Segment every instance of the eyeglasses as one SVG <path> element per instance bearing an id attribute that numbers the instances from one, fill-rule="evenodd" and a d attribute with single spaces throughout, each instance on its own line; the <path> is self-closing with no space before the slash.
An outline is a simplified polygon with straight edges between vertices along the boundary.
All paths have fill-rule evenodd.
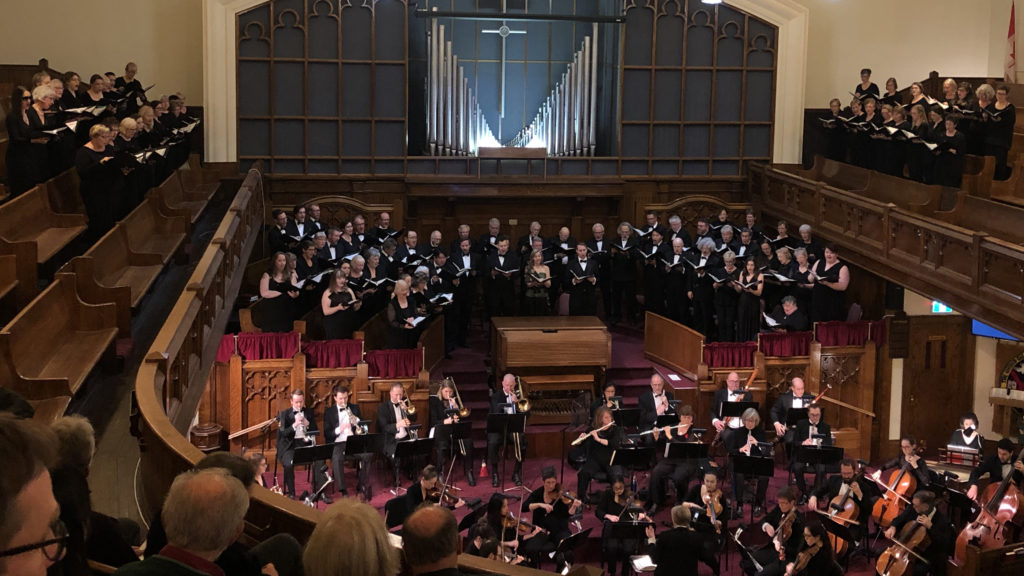
<path id="1" fill-rule="evenodd" d="M 30 101 L 32 100 L 32 96 L 28 95 L 30 96 L 23 96 L 21 99 L 24 101 Z"/>
<path id="2" fill-rule="evenodd" d="M 39 542 L 8 549 L 0 552 L 0 558 L 15 556 L 41 548 L 44 555 L 50 562 L 56 562 L 62 559 L 66 551 L 66 543 L 69 536 L 65 525 L 62 520 L 57 520 L 55 524 L 51 527 L 53 538 Z"/>

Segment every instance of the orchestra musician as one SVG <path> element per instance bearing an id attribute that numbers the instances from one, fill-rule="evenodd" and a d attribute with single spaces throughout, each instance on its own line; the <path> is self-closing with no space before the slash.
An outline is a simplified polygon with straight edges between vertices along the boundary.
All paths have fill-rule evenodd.
<path id="1" fill-rule="evenodd" d="M 401 383 L 393 383 L 389 391 L 389 400 L 380 404 L 378 408 L 377 419 L 377 431 L 384 434 L 384 449 L 386 458 L 391 462 L 394 473 L 394 487 L 399 487 L 399 459 L 395 457 L 397 442 L 411 439 L 412 435 L 409 429 L 413 422 L 418 418 L 418 414 L 409 414 L 403 401 L 404 389 Z"/>
<path id="2" fill-rule="evenodd" d="M 295 498 L 294 456 L 296 447 L 309 446 L 314 444 L 313 436 L 318 430 L 312 409 L 304 407 L 304 392 L 298 389 L 293 391 L 290 397 L 290 407 L 281 411 L 278 416 L 279 425 L 276 444 L 277 454 L 284 469 L 284 495 L 290 498 Z M 312 492 L 318 490 L 324 483 L 323 472 L 319 463 L 313 463 L 314 483 Z M 331 497 L 323 493 L 320 498 L 327 504 L 332 503 Z"/>
<path id="3" fill-rule="evenodd" d="M 961 415 L 959 422 L 961 427 L 953 432 L 948 443 L 949 445 L 960 446 L 977 450 L 980 458 L 983 448 L 984 439 L 978 430 L 978 419 L 976 414 L 972 412 L 967 412 Z"/>
<path id="4" fill-rule="evenodd" d="M 636 553 L 638 541 L 633 539 L 613 538 L 613 527 L 615 523 L 625 520 L 624 516 L 631 505 L 634 497 L 621 476 L 616 476 L 611 480 L 611 484 L 608 489 L 604 491 L 595 510 L 595 516 L 603 523 L 602 534 L 602 557 L 608 566 L 607 573 L 611 576 L 615 575 L 617 566 L 621 563 L 622 576 L 626 576 L 629 572 L 629 556 Z M 647 517 L 641 514 L 638 519 Z"/>
<path id="5" fill-rule="evenodd" d="M 541 551 L 544 555 L 554 552 L 557 544 L 571 535 L 569 528 L 570 518 L 576 514 L 582 506 L 582 502 L 570 493 L 564 492 L 556 476 L 554 467 L 549 466 L 542 468 L 543 485 L 531 492 L 523 502 L 521 509 L 522 514 L 530 511 L 532 524 L 545 530 L 545 544 Z M 566 562 L 573 563 L 572 551 L 566 551 L 564 555 L 556 556 L 557 569 L 559 572 Z"/>
<path id="6" fill-rule="evenodd" d="M 656 538 L 653 525 L 646 527 L 646 534 L 651 547 L 650 554 L 651 558 L 657 565 L 653 576 L 696 576 L 698 572 L 698 561 L 704 548 L 704 536 L 692 527 L 690 509 L 683 506 L 676 506 L 671 509 L 672 529 L 661 533 Z"/>
<path id="7" fill-rule="evenodd" d="M 419 480 L 408 488 L 405 495 L 406 505 L 406 510 L 410 513 L 420 506 L 425 502 L 432 502 L 437 503 L 440 496 L 441 487 L 438 482 L 438 470 L 432 465 L 427 465 L 420 472 Z M 444 496 L 448 504 L 440 504 L 456 508 L 465 506 L 465 501 L 449 493 Z"/>
<path id="8" fill-rule="evenodd" d="M 827 506 L 832 500 L 849 492 L 850 496 L 859 508 L 859 514 L 856 519 L 857 525 L 846 525 L 855 540 L 859 540 L 864 533 L 871 511 L 871 506 L 867 505 L 865 497 L 868 493 L 868 480 L 862 477 L 856 478 L 857 464 L 852 458 L 845 458 L 840 463 L 840 473 L 829 477 L 826 481 L 814 490 L 807 502 L 807 510 L 813 510 L 818 509 L 819 502 L 823 502 Z"/>
<path id="9" fill-rule="evenodd" d="M 491 528 L 498 536 L 502 548 L 510 552 L 526 557 L 530 565 L 535 566 L 539 564 L 541 550 L 547 545 L 547 539 L 542 528 L 531 523 L 522 521 L 522 517 L 516 518 L 511 515 L 507 497 L 499 493 L 493 493 L 487 505 L 486 519 Z"/>
<path id="10" fill-rule="evenodd" d="M 334 401 L 334 406 L 326 407 L 324 411 L 324 424 L 325 442 L 334 443 L 331 461 L 334 478 L 335 490 L 343 496 L 348 496 L 344 476 L 344 465 L 346 458 L 346 443 L 348 438 L 358 432 L 361 415 L 359 406 L 349 402 L 350 392 L 346 386 L 339 385 L 334 387 L 332 394 Z M 348 456 L 357 460 L 358 480 L 356 489 L 366 500 L 370 499 L 368 492 L 370 484 L 368 478 L 372 454 L 367 453 Z"/>
<path id="11" fill-rule="evenodd" d="M 501 388 L 492 394 L 490 400 L 490 413 L 495 414 L 503 413 L 512 414 L 518 411 L 517 403 L 520 399 L 516 392 L 516 380 L 513 374 L 505 374 L 502 379 Z M 502 433 L 489 433 L 487 441 L 488 462 L 492 470 L 492 487 L 498 487 L 500 483 L 498 461 L 498 452 L 502 442 Z M 522 483 L 521 479 L 522 465 L 522 456 L 527 448 L 527 441 L 526 436 L 509 433 L 506 439 L 506 444 L 513 444 L 516 440 L 515 436 L 523 436 L 518 439 L 519 445 L 518 453 L 514 454 L 515 460 L 513 471 L 513 482 L 519 487 Z"/>
<path id="12" fill-rule="evenodd" d="M 650 390 L 643 393 L 639 398 L 639 405 L 640 413 L 639 428 L 641 432 L 654 429 L 658 416 L 673 413 L 672 405 L 665 389 L 665 382 L 661 374 L 655 373 L 650 376 Z M 653 442 L 653 438 L 647 442 Z"/>
<path id="13" fill-rule="evenodd" d="M 793 438 L 793 446 L 831 446 L 833 443 L 829 424 L 822 420 L 822 410 L 819 404 L 811 404 L 807 409 L 808 418 L 799 421 L 796 426 Z M 808 493 L 804 474 L 808 465 L 797 460 L 794 448 L 794 456 L 790 460 L 790 470 L 795 477 L 797 487 L 800 492 L 802 501 L 806 501 Z M 816 465 L 814 488 L 818 488 L 825 482 L 826 472 L 824 465 Z M 815 439 L 816 434 L 825 437 L 819 440 Z"/>
<path id="14" fill-rule="evenodd" d="M 752 551 L 750 557 L 744 555 L 740 565 L 748 576 L 779 576 L 785 573 L 788 565 L 796 560 L 799 549 L 804 539 L 804 521 L 796 506 L 796 497 L 790 488 L 784 487 L 777 492 L 777 505 L 765 517 L 760 526 L 762 531 L 773 540 L 766 546 Z M 755 560 L 762 568 L 759 572 L 754 565 Z"/>
<path id="15" fill-rule="evenodd" d="M 785 570 L 785 576 L 814 576 L 843 573 L 840 567 L 836 564 L 833 551 L 825 529 L 821 522 L 809 522 L 804 528 L 802 536 L 804 541 L 804 545 L 793 562 L 787 564 Z"/>
<path id="16" fill-rule="evenodd" d="M 588 492 L 590 481 L 597 473 L 602 472 L 609 478 L 613 476 L 611 462 L 611 458 L 623 439 L 622 428 L 614 423 L 612 412 L 607 407 L 601 406 L 595 412 L 592 423 L 592 430 L 586 434 L 585 442 L 587 453 L 586 460 L 578 472 L 578 494 L 585 501 L 589 501 Z"/>
<path id="17" fill-rule="evenodd" d="M 771 454 L 764 454 L 760 446 L 765 442 L 765 434 L 760 425 L 760 416 L 755 408 L 748 408 L 741 416 L 743 428 L 728 437 L 724 442 L 724 447 L 729 454 L 741 454 L 745 456 L 767 457 Z M 743 505 L 743 493 L 745 486 L 745 475 L 734 470 L 732 477 L 733 501 L 737 503 L 737 515 L 742 517 Z M 760 475 L 757 479 L 756 492 L 753 511 L 755 516 L 759 514 L 764 503 L 768 484 L 768 478 Z"/>
<path id="18" fill-rule="evenodd" d="M 792 379 L 790 391 L 781 394 L 770 410 L 770 416 L 777 435 L 784 440 L 788 459 L 792 457 L 792 448 L 794 441 L 794 430 L 788 429 L 787 424 L 787 418 L 790 409 L 805 409 L 815 397 L 806 392 L 804 381 L 799 376 Z"/>
<path id="19" fill-rule="evenodd" d="M 696 476 L 699 464 L 696 460 L 691 460 L 666 457 L 659 461 L 652 471 L 648 488 L 648 512 L 653 515 L 659 507 L 665 506 L 667 498 L 667 480 L 672 480 L 678 498 L 682 498 L 687 492 L 691 480 Z M 699 437 L 692 433 L 694 420 L 692 407 L 686 404 L 678 409 L 679 424 L 666 429 L 663 435 L 666 443 L 699 442 Z M 659 430 L 655 428 L 653 435 L 656 442 L 662 435 Z"/>
<path id="20" fill-rule="evenodd" d="M 927 529 L 929 543 L 924 549 L 916 551 L 929 562 L 913 562 L 913 576 L 945 576 L 947 559 L 955 537 L 952 525 L 946 516 L 935 507 L 935 494 L 928 490 L 919 490 L 912 496 L 912 501 L 885 531 L 886 538 L 893 539 L 908 522 L 916 522 Z"/>
<path id="21" fill-rule="evenodd" d="M 454 385 L 449 379 L 441 384 L 436 396 L 429 396 L 429 426 L 433 428 L 439 425 L 450 425 L 460 422 L 459 412 L 460 406 L 457 400 Z M 456 452 L 463 455 L 463 467 L 467 483 L 472 487 L 476 485 L 476 481 L 473 470 L 474 462 L 472 439 L 460 440 L 453 440 L 450 436 L 439 438 L 434 435 L 437 454 L 437 468 L 443 471 L 443 464 L 448 458 L 452 443 L 456 444 L 457 450 L 452 451 L 452 457 Z"/>
<path id="22" fill-rule="evenodd" d="M 731 435 L 736 434 L 742 426 L 740 418 L 732 418 L 727 421 L 722 419 L 722 410 L 724 402 L 753 402 L 753 394 L 748 390 L 740 390 L 740 378 L 737 372 L 730 372 L 726 379 L 726 388 L 716 390 L 713 398 L 711 414 L 712 423 L 718 434 L 721 441 L 725 443 Z"/>
<path id="23" fill-rule="evenodd" d="M 616 387 L 614 383 L 609 382 L 604 388 L 602 396 L 592 403 L 590 410 L 590 417 L 593 418 L 595 412 L 601 405 L 605 406 L 610 410 L 614 411 L 622 408 L 619 401 L 613 401 L 612 399 L 617 397 Z"/>
<path id="24" fill-rule="evenodd" d="M 914 474 L 919 487 L 929 485 L 931 477 L 926 461 L 918 452 L 918 443 L 915 437 L 906 434 L 901 440 L 901 451 L 899 455 L 885 462 L 876 473 L 876 476 L 889 469 L 900 468 L 907 465 L 909 471 Z"/>
<path id="25" fill-rule="evenodd" d="M 717 473 L 711 469 L 704 472 L 702 482 L 693 486 L 685 495 L 685 499 L 681 501 L 682 505 L 690 510 L 693 523 L 703 523 L 716 532 L 720 532 L 727 524 L 732 515 L 729 503 L 720 486 Z"/>
<path id="26" fill-rule="evenodd" d="M 979 492 L 977 484 L 979 480 L 985 473 L 989 474 L 990 481 L 996 483 L 1002 482 L 1007 474 L 1013 474 L 1011 481 L 1021 488 L 1024 477 L 1024 462 L 1018 461 L 1014 462 L 1014 444 L 1007 438 L 1002 438 L 997 444 L 996 454 L 982 460 L 976 468 L 971 472 L 969 482 L 970 486 L 967 492 L 969 498 L 977 500 Z"/>

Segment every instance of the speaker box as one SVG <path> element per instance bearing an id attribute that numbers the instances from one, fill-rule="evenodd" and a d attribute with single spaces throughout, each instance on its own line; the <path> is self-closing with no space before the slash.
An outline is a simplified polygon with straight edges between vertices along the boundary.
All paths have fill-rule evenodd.
<path id="1" fill-rule="evenodd" d="M 886 281 L 884 305 L 886 310 L 902 311 L 904 306 L 904 289 L 902 286 Z"/>

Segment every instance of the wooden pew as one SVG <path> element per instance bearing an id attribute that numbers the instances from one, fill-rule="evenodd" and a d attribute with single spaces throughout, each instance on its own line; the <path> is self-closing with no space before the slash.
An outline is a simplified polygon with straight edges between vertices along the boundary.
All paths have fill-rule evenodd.
<path id="1" fill-rule="evenodd" d="M 57 397 L 34 401 L 29 401 L 35 411 L 32 419 L 48 426 L 63 416 L 71 400 L 71 396 L 57 396 Z"/>
<path id="2" fill-rule="evenodd" d="M 73 396 L 105 353 L 109 351 L 118 331 L 115 304 L 90 305 L 82 301 L 77 294 L 74 276 L 67 274 L 58 274 L 56 280 L 0 331 L 0 386 L 5 386 L 30 400 L 40 400 L 62 396 Z"/>
<path id="3" fill-rule="evenodd" d="M 37 186 L 0 207 L 0 237 L 12 243 L 32 243 L 36 245 L 36 262 L 40 264 L 45 263 L 86 230 L 86 217 L 81 214 L 58 214 L 51 207 L 45 190 Z"/>
<path id="4" fill-rule="evenodd" d="M 771 167 L 797 176 L 813 182 L 820 182 L 839 190 L 854 192 L 858 195 L 885 203 L 891 203 L 906 209 L 921 213 L 929 213 L 939 208 L 944 188 L 937 186 L 928 186 L 901 178 L 828 159 L 820 155 L 816 155 L 814 164 L 811 169 L 805 170 L 799 165 L 780 164 Z"/>
<path id="5" fill-rule="evenodd" d="M 812 181 L 822 182 L 828 185 L 842 190 L 857 191 L 867 188 L 873 175 L 871 170 L 828 159 L 821 155 L 815 155 L 814 163 L 810 169 L 804 169 L 798 164 L 774 164 L 774 168 L 793 174 Z"/>
<path id="6" fill-rule="evenodd" d="M 16 289 L 19 283 L 19 279 L 17 273 L 17 258 L 13 255 L 0 255 L 0 299 L 5 297 Z"/>
<path id="7" fill-rule="evenodd" d="M 24 242 L 12 243 L 0 238 L 0 255 L 14 257 L 14 268 L 13 272 L 16 283 L 14 287 L 14 300 L 19 309 L 27 305 L 37 293 L 37 264 L 36 260 L 37 248 L 35 244 L 30 242 Z M 5 272 L 0 277 L 7 277 Z"/>
<path id="8" fill-rule="evenodd" d="M 933 216 L 941 220 L 971 231 L 988 234 L 998 239 L 1017 244 L 1024 244 L 1024 231 L 1021 227 L 1021 222 L 1024 222 L 1024 208 L 970 195 L 962 191 L 958 195 L 957 203 L 953 210 L 935 212 Z"/>
<path id="9" fill-rule="evenodd" d="M 220 182 L 219 176 L 215 172 L 203 168 L 198 154 L 190 155 L 186 164 L 179 168 L 183 188 L 191 195 L 197 197 L 205 196 L 207 200 L 211 199 L 218 189 Z"/>
<path id="10" fill-rule="evenodd" d="M 1013 165 L 1011 175 L 1006 181 L 993 181 L 991 186 L 990 193 L 991 199 L 1017 205 L 1024 205 L 1024 160 L 1018 156 L 1016 161 Z"/>
<path id="11" fill-rule="evenodd" d="M 190 221 L 184 216 L 165 215 L 161 213 L 155 203 L 147 199 L 128 215 L 120 224 L 124 229 L 126 240 L 130 251 L 139 253 L 160 255 L 166 264 L 170 260 L 186 240 L 190 229 Z"/>
<path id="12" fill-rule="evenodd" d="M 973 196 L 984 198 L 990 198 L 993 184 L 995 167 L 995 158 L 991 156 L 985 156 L 965 155 L 961 189 Z"/>
<path id="13" fill-rule="evenodd" d="M 85 206 L 80 194 L 80 180 L 76 169 L 71 168 L 55 176 L 41 185 L 46 188 L 50 204 L 54 211 L 60 213 L 68 213 L 85 214 Z"/>
<path id="14" fill-rule="evenodd" d="M 209 199 L 204 192 L 192 193 L 185 190 L 182 181 L 181 170 L 175 170 L 167 179 L 158 186 L 152 189 L 147 193 L 147 197 L 155 203 L 161 213 L 177 216 L 187 216 L 191 222 L 195 222 L 206 208 Z"/>

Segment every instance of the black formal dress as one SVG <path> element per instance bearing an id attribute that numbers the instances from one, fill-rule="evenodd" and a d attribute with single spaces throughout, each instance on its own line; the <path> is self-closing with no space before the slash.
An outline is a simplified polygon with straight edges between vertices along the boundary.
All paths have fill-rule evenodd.
<path id="1" fill-rule="evenodd" d="M 676 254 L 673 249 L 667 249 L 658 264 L 662 269 L 665 275 L 665 302 L 667 317 L 673 320 L 688 325 L 692 323 L 690 312 L 690 300 L 687 294 L 688 278 L 692 271 L 686 261 L 686 253 Z"/>
<path id="2" fill-rule="evenodd" d="M 351 339 L 354 331 L 357 327 L 357 311 L 352 308 L 354 301 L 354 295 L 350 289 L 341 292 L 331 293 L 329 297 L 331 306 L 343 305 L 347 307 L 324 317 L 323 324 L 325 339 L 330 340 Z"/>
<path id="3" fill-rule="evenodd" d="M 296 448 L 314 445 L 313 434 L 319 431 L 311 408 L 303 408 L 302 412 L 308 424 L 306 440 L 296 438 L 296 431 L 294 426 L 297 412 L 289 407 L 279 413 L 278 418 L 279 425 L 276 444 L 278 458 L 284 470 L 284 493 L 290 497 L 295 496 L 294 456 Z M 313 463 L 313 486 L 311 486 L 310 493 L 316 492 L 324 483 L 323 471 L 318 463 Z"/>
<path id="4" fill-rule="evenodd" d="M 847 313 L 845 302 L 845 291 L 840 291 L 816 282 L 812 291 L 812 322 L 835 321 L 846 321 Z M 813 271 L 820 278 L 824 278 L 831 282 L 837 282 L 841 271 L 845 264 L 840 261 L 827 269 L 825 260 L 814 263 Z"/>
<path id="5" fill-rule="evenodd" d="M 761 297 L 745 289 L 738 294 L 738 300 L 736 316 L 737 322 L 737 341 L 744 342 L 756 341 L 759 330 L 762 310 Z M 756 272 L 749 276 L 745 270 L 739 274 L 738 281 L 742 284 L 748 284 L 756 281 L 760 274 Z M 762 293 L 765 288 L 762 281 Z"/>
<path id="6" fill-rule="evenodd" d="M 262 332 L 292 332 L 295 312 L 293 300 L 287 292 L 294 289 L 290 281 L 280 282 L 270 276 L 268 284 L 269 290 L 279 292 L 278 297 L 264 298 L 260 301 L 259 314 L 257 321 Z"/>
<path id="7" fill-rule="evenodd" d="M 613 425 L 612 427 L 597 433 L 598 437 L 608 441 L 606 445 L 602 444 L 591 437 L 587 438 L 584 443 L 587 455 L 586 460 L 578 472 L 578 482 L 577 493 L 582 500 L 587 501 L 590 482 L 598 474 L 603 474 L 606 481 L 610 481 L 612 474 L 611 458 L 620 445 L 623 436 L 621 426 Z"/>
<path id="8" fill-rule="evenodd" d="M 362 417 L 359 406 L 354 404 L 347 404 L 351 414 L 339 409 L 335 404 L 324 409 L 324 426 L 325 442 L 330 443 L 335 443 L 331 460 L 331 464 L 334 475 L 335 490 L 343 494 L 347 492 L 344 476 L 344 466 L 346 459 L 356 459 L 358 470 L 358 476 L 357 491 L 362 492 L 369 487 L 369 468 L 373 454 L 346 454 L 347 439 L 356 433 L 355 428 Z M 337 428 L 341 428 L 341 435 L 338 434 Z"/>
<path id="9" fill-rule="evenodd" d="M 89 234 L 93 241 L 97 240 L 113 227 L 116 207 L 123 192 L 123 176 L 112 160 L 103 163 L 104 158 L 114 156 L 106 151 L 96 151 L 84 146 L 77 151 L 75 159 L 75 167 L 78 173 L 80 182 L 79 189 L 88 219 Z"/>
<path id="10" fill-rule="evenodd" d="M 611 576 L 616 575 L 616 568 L 621 564 L 622 575 L 624 576 L 629 573 L 629 556 L 636 554 L 639 539 L 627 538 L 616 538 L 613 534 L 614 523 L 604 517 L 608 515 L 619 516 L 621 522 L 621 517 L 625 512 L 626 499 L 624 494 L 621 502 L 616 501 L 613 490 L 609 488 L 603 492 L 595 510 L 595 515 L 602 524 L 602 557 L 607 564 L 607 573 Z"/>
<path id="11" fill-rule="evenodd" d="M 956 131 L 953 136 L 947 136 L 944 131 L 936 137 L 935 142 L 940 145 L 939 154 L 934 165 L 934 183 L 938 185 L 959 188 L 961 184 L 964 160 L 967 144 L 966 136 L 961 131 Z"/>
<path id="12" fill-rule="evenodd" d="M 467 479 L 473 478 L 474 456 L 472 439 L 465 439 L 461 441 L 452 439 L 450 434 L 439 438 L 435 430 L 435 447 L 437 456 L 436 463 L 437 468 L 447 474 L 448 468 L 447 461 L 450 456 L 462 455 L 464 473 Z M 444 420 L 452 412 L 446 413 L 446 411 L 458 411 L 457 405 L 447 405 L 437 396 L 429 396 L 429 427 L 433 429 L 444 424 Z M 455 449 L 451 450 L 454 443 Z"/>
<path id="13" fill-rule="evenodd" d="M 41 128 L 31 121 L 35 111 L 30 108 L 26 115 L 30 119 L 26 121 L 16 110 L 8 113 L 5 119 L 5 124 L 9 141 L 6 157 L 9 185 L 13 196 L 23 193 L 46 179 L 47 163 L 45 144 L 32 143 L 32 140 L 46 137 Z M 18 107 L 21 103 L 12 103 L 12 107 Z"/>
<path id="14" fill-rule="evenodd" d="M 1009 169 L 1007 165 L 1007 156 L 1013 142 L 1013 133 L 1016 116 L 1014 104 L 1010 103 L 1003 110 L 998 110 L 994 102 L 985 108 L 982 115 L 985 121 L 984 152 L 985 156 L 994 156 L 996 160 L 995 175 L 995 180 L 1006 180 L 1009 176 Z"/>
<path id="15" fill-rule="evenodd" d="M 387 337 L 387 349 L 410 349 L 416 347 L 415 329 L 407 328 L 407 319 L 411 319 L 417 316 L 415 301 L 410 295 L 407 299 L 406 307 L 402 307 L 398 298 L 392 298 L 387 305 L 388 330 Z"/>

